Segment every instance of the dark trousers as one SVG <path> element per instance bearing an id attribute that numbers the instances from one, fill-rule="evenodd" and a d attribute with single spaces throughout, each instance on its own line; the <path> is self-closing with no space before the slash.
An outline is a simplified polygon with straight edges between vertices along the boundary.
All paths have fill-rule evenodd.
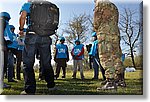
<path id="1" fill-rule="evenodd" d="M 101 72 L 102 73 L 103 79 L 104 80 L 106 80 L 105 73 L 105 71 L 101 64 L 99 60 L 99 56 L 98 58 L 97 56 L 93 58 L 93 62 L 94 74 L 94 78 L 97 79 L 98 79 L 99 73 L 99 67 Z"/>
<path id="2" fill-rule="evenodd" d="M 61 67 L 62 69 L 62 73 L 63 71 L 62 76 L 65 77 L 66 75 L 66 67 L 57 66 L 56 69 L 56 75 L 55 75 L 58 79 L 60 72 Z"/>
<path id="3" fill-rule="evenodd" d="M 93 69 L 94 69 L 94 77 L 95 79 L 98 79 L 98 76 L 99 76 L 99 66 L 98 63 L 96 62 L 96 60 L 98 61 L 98 58 L 93 58 Z M 95 59 L 97 59 L 95 60 Z"/>
<path id="4" fill-rule="evenodd" d="M 14 55 L 10 49 L 8 52 L 8 72 L 7 77 L 8 75 L 8 81 L 12 81 L 14 77 Z"/>
<path id="5" fill-rule="evenodd" d="M 35 53 L 37 49 L 39 50 L 40 54 L 40 59 L 42 67 L 42 72 L 45 78 L 45 80 L 47 83 L 47 87 L 50 88 L 54 87 L 55 85 L 54 78 L 54 74 L 53 69 L 50 62 L 51 60 L 51 55 L 50 51 L 51 39 L 48 37 L 42 37 L 37 35 L 27 34 L 25 40 L 25 46 L 23 52 L 23 57 L 24 69 L 23 67 L 25 82 L 25 91 L 28 93 L 35 93 L 36 89 L 36 84 L 35 75 L 33 67 L 35 60 Z"/>
<path id="6" fill-rule="evenodd" d="M 20 77 L 21 72 L 21 68 L 22 56 L 22 50 L 18 50 L 17 53 L 16 58 L 17 56 L 17 63 L 16 72 L 16 76 L 18 80 L 21 80 L 21 75 Z"/>
<path id="7" fill-rule="evenodd" d="M 6 74 L 7 77 L 7 69 L 8 57 L 8 51 L 6 49 L 4 52 L 4 72 L 3 70 L 4 74 Z"/>
<path id="8" fill-rule="evenodd" d="M 17 79 L 21 80 L 20 79 L 20 73 L 21 67 L 22 55 L 22 51 L 18 51 L 18 50 L 13 48 L 9 48 L 8 51 L 8 81 L 12 81 L 13 79 L 14 78 L 15 78 L 14 64 L 14 55 L 16 55 L 16 59 L 17 63 L 16 72 Z"/>
<path id="9" fill-rule="evenodd" d="M 62 73 L 63 71 L 62 76 L 65 77 L 66 75 L 66 70 L 67 64 L 65 63 L 67 63 L 65 58 L 61 58 L 63 59 L 60 58 L 58 59 L 57 59 L 56 72 L 55 77 L 57 77 L 58 78 L 60 73 L 61 67 L 62 69 Z"/>

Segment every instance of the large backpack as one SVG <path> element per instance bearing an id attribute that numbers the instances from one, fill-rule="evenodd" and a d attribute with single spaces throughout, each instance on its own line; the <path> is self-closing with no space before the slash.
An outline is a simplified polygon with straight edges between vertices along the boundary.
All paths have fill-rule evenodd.
<path id="1" fill-rule="evenodd" d="M 58 29 L 59 19 L 59 8 L 54 4 L 50 2 L 46 1 L 42 1 L 38 2 L 32 2 L 31 8 L 30 9 L 31 11 L 30 16 L 31 24 L 30 29 L 36 33 L 37 34 L 41 36 L 49 36 L 55 34 L 56 30 Z"/>

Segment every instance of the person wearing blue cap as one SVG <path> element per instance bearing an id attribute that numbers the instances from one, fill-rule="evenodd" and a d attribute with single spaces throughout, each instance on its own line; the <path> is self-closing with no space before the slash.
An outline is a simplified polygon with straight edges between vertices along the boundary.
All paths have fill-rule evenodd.
<path id="1" fill-rule="evenodd" d="M 17 58 L 18 53 L 18 49 L 17 51 L 18 45 L 17 34 L 14 33 L 15 27 L 13 25 L 9 25 L 11 32 L 12 33 L 8 33 L 10 36 L 10 40 L 11 38 L 13 42 L 12 43 L 7 45 L 8 49 L 8 82 L 17 82 L 17 81 L 13 79 L 15 75 L 14 74 L 14 56 L 15 54 Z M 17 59 L 18 61 L 18 58 Z"/>
<path id="2" fill-rule="evenodd" d="M 57 79 L 58 78 L 60 73 L 60 69 L 62 68 L 63 73 L 62 74 L 62 78 L 65 78 L 66 76 L 66 71 L 67 63 L 69 60 L 69 56 L 68 49 L 67 45 L 64 44 L 65 40 L 64 36 L 63 38 L 62 36 L 60 39 L 60 44 L 58 44 L 57 43 L 55 52 L 54 61 L 55 61 L 57 65 L 56 66 L 56 70 L 55 79 Z"/>
<path id="3" fill-rule="evenodd" d="M 71 54 L 73 58 L 73 64 L 74 66 L 72 78 L 75 79 L 76 79 L 77 67 L 79 68 L 80 72 L 81 79 L 84 80 L 83 67 L 84 52 L 84 45 L 79 42 L 81 41 L 77 39 L 75 42 L 75 45 L 71 52 Z"/>
<path id="4" fill-rule="evenodd" d="M 1 37 L 0 42 L 0 46 L 3 48 L 0 48 L 2 50 L 0 51 L 2 54 L 1 55 L 0 54 L 2 60 L 0 60 L 1 61 L 3 61 L 4 59 L 4 62 L 2 63 L 0 62 L 2 65 L 4 63 L 5 64 L 0 66 L 2 69 L 3 67 L 2 71 L 3 69 L 3 73 L 0 75 L 2 75 L 0 79 L 3 79 L 1 80 L 0 81 L 0 85 L 4 85 L 1 87 L 5 88 L 9 88 L 12 86 L 5 84 L 7 83 L 3 83 L 4 75 L 5 74 L 7 73 L 7 69 L 8 57 L 7 44 L 12 43 L 12 41 L 10 41 L 9 37 L 4 34 L 6 31 L 6 27 L 7 29 L 9 25 L 9 21 L 11 18 L 9 14 L 10 13 L 5 12 L 1 12 L 0 15 L 0 39 Z M 5 56 L 1 56 L 2 55 L 3 55 Z"/>
<path id="5" fill-rule="evenodd" d="M 96 80 L 97 80 L 99 75 L 99 66 L 100 68 L 102 73 L 103 79 L 104 81 L 105 79 L 105 72 L 102 66 L 101 66 L 99 57 L 98 44 L 97 36 L 96 32 L 93 32 L 92 35 L 93 41 L 91 49 L 89 53 L 90 56 L 92 56 L 93 62 L 94 73 L 94 77 L 91 79 Z"/>

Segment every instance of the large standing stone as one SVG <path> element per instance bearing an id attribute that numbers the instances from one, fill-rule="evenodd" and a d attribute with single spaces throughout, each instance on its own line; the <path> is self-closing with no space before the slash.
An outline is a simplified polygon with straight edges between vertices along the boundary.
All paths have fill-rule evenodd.
<path id="1" fill-rule="evenodd" d="M 120 42 L 120 34 L 118 26 L 118 21 L 119 13 L 117 7 L 112 3 L 108 0 L 95 0 L 95 4 L 94 19 L 94 29 L 97 33 L 97 35 L 99 42 L 99 54 L 101 63 L 105 70 L 105 73 L 106 79 L 113 79 L 122 80 L 123 78 L 123 65 L 121 59 L 122 51 L 121 53 Z"/>

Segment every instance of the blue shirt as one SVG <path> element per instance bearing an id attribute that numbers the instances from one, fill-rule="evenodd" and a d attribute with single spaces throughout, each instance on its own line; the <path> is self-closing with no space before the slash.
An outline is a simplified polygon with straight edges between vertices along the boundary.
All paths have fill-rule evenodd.
<path id="1" fill-rule="evenodd" d="M 63 44 L 57 44 L 56 47 L 56 58 L 67 58 L 68 49 L 67 45 Z"/>
<path id="2" fill-rule="evenodd" d="M 95 40 L 92 44 L 91 51 L 90 49 L 89 55 L 93 56 L 95 56 L 93 57 L 98 56 L 98 40 Z"/>
<path id="3" fill-rule="evenodd" d="M 31 25 L 30 16 L 30 10 L 31 4 L 32 3 L 28 2 L 26 3 L 22 6 L 22 7 L 20 11 L 21 14 L 22 11 L 26 11 L 27 13 L 27 26 L 29 27 Z"/>

